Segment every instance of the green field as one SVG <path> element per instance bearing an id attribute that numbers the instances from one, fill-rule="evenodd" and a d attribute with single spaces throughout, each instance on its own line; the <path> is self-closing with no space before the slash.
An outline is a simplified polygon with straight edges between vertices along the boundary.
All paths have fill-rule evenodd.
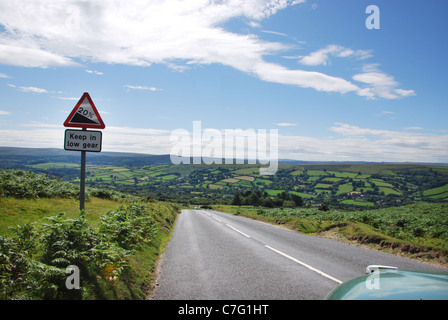
<path id="1" fill-rule="evenodd" d="M 195 204 L 231 203 L 234 193 L 248 190 L 266 192 L 272 197 L 284 191 L 295 192 L 302 197 L 307 205 L 317 205 L 321 203 L 327 203 L 334 206 L 349 206 L 362 208 L 368 205 L 377 207 L 392 206 L 420 201 L 441 201 L 448 200 L 448 171 L 446 167 L 438 167 L 417 165 L 379 164 L 326 165 L 280 165 L 276 175 L 260 176 L 258 165 L 169 165 L 117 166 L 96 164 L 87 166 L 87 186 L 128 192 Z M 79 175 L 73 174 L 78 168 L 72 163 L 52 163 L 30 164 L 30 168 L 38 170 L 49 170 L 53 173 L 64 175 L 67 170 L 71 170 L 68 180 L 79 184 Z"/>
<path id="2" fill-rule="evenodd" d="M 344 200 L 340 203 L 351 205 L 358 206 L 374 206 L 374 203 L 370 202 L 363 201 L 351 200 Z"/>
<path id="3" fill-rule="evenodd" d="M 444 185 L 444 186 L 431 189 L 427 190 L 424 191 L 423 194 L 432 198 L 448 198 L 448 184 Z"/>

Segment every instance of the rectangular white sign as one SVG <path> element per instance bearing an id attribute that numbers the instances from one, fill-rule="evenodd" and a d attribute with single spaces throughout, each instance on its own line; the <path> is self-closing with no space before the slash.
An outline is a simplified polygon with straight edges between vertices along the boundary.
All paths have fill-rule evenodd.
<path id="1" fill-rule="evenodd" d="M 75 151 L 100 152 L 101 152 L 102 142 L 102 131 L 74 130 L 69 129 L 65 131 L 64 150 Z"/>

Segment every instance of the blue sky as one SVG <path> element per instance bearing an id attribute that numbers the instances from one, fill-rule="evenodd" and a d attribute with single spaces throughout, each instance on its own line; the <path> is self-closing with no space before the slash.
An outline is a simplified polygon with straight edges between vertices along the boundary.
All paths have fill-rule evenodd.
<path id="1" fill-rule="evenodd" d="M 84 92 L 89 92 L 106 125 L 103 135 L 103 151 L 116 151 L 161 154 L 170 153 L 170 133 L 181 127 L 191 132 L 193 121 L 201 121 L 203 128 L 223 129 L 279 129 L 279 158 L 324 161 L 373 161 L 448 162 L 447 62 L 448 2 L 441 0 L 337 0 L 284 0 L 216 1 L 195 0 L 139 1 L 2 1 L 0 8 L 0 146 L 63 148 L 64 121 Z M 370 5 L 378 6 L 380 29 L 366 29 L 366 9 Z"/>

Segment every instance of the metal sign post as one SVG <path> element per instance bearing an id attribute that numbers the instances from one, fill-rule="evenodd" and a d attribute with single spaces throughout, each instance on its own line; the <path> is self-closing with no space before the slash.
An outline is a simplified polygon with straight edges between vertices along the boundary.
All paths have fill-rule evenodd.
<path id="1" fill-rule="evenodd" d="M 85 206 L 85 186 L 86 166 L 86 151 L 81 151 L 81 168 L 80 187 L 80 211 L 83 212 L 84 212 Z M 83 131 L 86 131 L 86 129 L 83 129 Z"/>
<path id="2" fill-rule="evenodd" d="M 102 140 L 102 131 L 88 131 L 87 128 L 105 129 L 105 125 L 100 116 L 89 94 L 86 91 L 81 98 L 64 123 L 64 127 L 73 127 L 82 128 L 82 130 L 73 130 L 67 129 L 65 132 L 64 149 L 70 151 L 81 151 L 81 162 L 80 185 L 80 210 L 82 214 L 84 214 L 85 206 L 85 191 L 86 169 L 86 152 L 101 152 Z"/>

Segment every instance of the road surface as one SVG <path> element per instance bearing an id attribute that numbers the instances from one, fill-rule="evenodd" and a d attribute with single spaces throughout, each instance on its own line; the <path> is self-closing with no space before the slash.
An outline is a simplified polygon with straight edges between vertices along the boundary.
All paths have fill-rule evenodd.
<path id="1" fill-rule="evenodd" d="M 367 265 L 376 264 L 393 266 L 403 269 L 426 270 L 438 270 L 431 266 L 395 256 L 328 239 L 306 235 L 242 217 L 214 211 L 192 210 L 183 210 L 179 216 L 171 239 L 167 246 L 161 262 L 157 288 L 153 296 L 154 300 L 285 300 L 324 299 L 330 291 L 343 282 L 364 274 Z"/>

